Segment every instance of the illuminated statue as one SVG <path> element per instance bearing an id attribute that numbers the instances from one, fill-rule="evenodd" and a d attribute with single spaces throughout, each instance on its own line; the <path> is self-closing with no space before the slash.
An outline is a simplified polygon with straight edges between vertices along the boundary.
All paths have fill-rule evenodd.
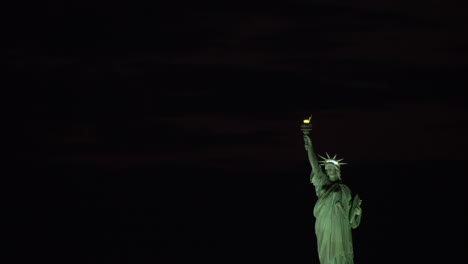
<path id="1" fill-rule="evenodd" d="M 318 198 L 314 208 L 314 215 L 316 219 L 315 226 L 315 231 L 317 239 L 318 253 L 321 264 L 353 264 L 353 253 L 352 234 L 351 229 L 357 228 L 360 223 L 362 211 L 360 206 L 361 201 L 357 195 L 352 199 L 351 192 L 349 188 L 342 183 L 340 167 L 346 163 L 341 163 L 342 159 L 336 161 L 336 155 L 332 158 L 327 154 L 327 158 L 321 157 L 323 160 L 320 165 L 324 167 L 325 173 L 321 168 L 314 152 L 311 140 L 308 135 L 311 128 L 310 124 L 305 119 L 302 129 L 304 133 L 305 148 L 308 153 L 308 157 L 312 168 L 311 177 L 310 179 L 315 188 L 316 194 Z"/>

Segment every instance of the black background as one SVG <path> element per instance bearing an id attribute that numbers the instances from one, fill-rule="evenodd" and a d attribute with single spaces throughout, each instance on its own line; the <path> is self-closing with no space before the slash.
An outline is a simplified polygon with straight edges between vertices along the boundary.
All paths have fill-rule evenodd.
<path id="1" fill-rule="evenodd" d="M 262 262 L 318 263 L 312 211 L 316 198 L 309 180 L 310 166 L 307 161 L 299 124 L 312 113 L 314 147 L 320 155 L 326 151 L 344 158 L 343 181 L 363 199 L 363 220 L 354 233 L 355 263 L 436 262 L 459 262 L 465 246 L 465 197 L 467 113 L 463 91 L 467 65 L 464 7 L 447 2 L 367 1 L 337 2 L 333 1 L 241 2 L 197 2 L 179 1 L 143 3 L 69 1 L 65 3 L 49 1 L 38 3 L 15 3 L 5 7 L 4 60 L 7 64 L 5 83 L 6 128 L 5 149 L 14 159 L 12 172 L 5 176 L 4 208 L 6 253 L 14 262 L 37 261 L 68 263 L 221 263 Z"/>

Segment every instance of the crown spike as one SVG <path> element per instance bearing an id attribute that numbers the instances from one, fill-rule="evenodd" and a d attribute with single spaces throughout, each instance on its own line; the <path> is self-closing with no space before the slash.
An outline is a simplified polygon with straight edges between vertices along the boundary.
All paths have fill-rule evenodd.
<path id="1" fill-rule="evenodd" d="M 329 160 L 331 158 L 327 152 L 326 153 L 326 154 Z"/>
<path id="2" fill-rule="evenodd" d="M 337 157 L 336 153 L 333 158 L 334 159 L 336 159 L 336 155 Z"/>

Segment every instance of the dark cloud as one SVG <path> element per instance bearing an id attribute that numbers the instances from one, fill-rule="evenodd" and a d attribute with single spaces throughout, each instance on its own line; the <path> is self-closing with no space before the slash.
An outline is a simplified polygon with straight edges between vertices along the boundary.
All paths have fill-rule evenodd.
<path id="1" fill-rule="evenodd" d="M 184 114 L 171 114 L 164 116 L 161 112 L 159 118 L 138 116 L 126 119 L 122 118 L 88 120 L 81 123 L 77 120 L 54 122 L 35 122 L 24 128 L 24 136 L 30 139 L 28 148 L 30 159 L 45 159 L 52 163 L 91 164 L 104 167 L 130 167 L 171 165 L 194 166 L 204 168 L 224 168 L 235 171 L 283 171 L 294 170 L 304 158 L 302 138 L 298 125 L 309 113 L 289 110 L 284 112 L 260 112 L 255 113 L 235 112 L 204 113 L 188 112 Z M 428 101 L 417 103 L 389 104 L 385 107 L 375 108 L 357 108 L 344 106 L 329 108 L 317 108 L 313 113 L 314 132 L 313 137 L 316 150 L 320 153 L 337 153 L 352 164 L 361 164 L 403 162 L 415 162 L 427 160 L 449 161 L 455 159 L 463 161 L 467 158 L 462 148 L 456 147 L 465 142 L 466 109 L 460 104 L 453 104 L 437 101 Z"/>

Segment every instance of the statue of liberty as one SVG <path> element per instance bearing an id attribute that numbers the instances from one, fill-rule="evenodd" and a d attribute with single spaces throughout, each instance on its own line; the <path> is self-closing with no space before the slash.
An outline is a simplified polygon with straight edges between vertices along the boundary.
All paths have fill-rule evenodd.
<path id="1" fill-rule="evenodd" d="M 315 231 L 317 239 L 318 254 L 321 264 L 353 264 L 353 253 L 352 234 L 351 229 L 357 228 L 360 223 L 362 211 L 360 206 L 361 202 L 357 194 L 352 200 L 350 189 L 342 182 L 340 169 L 342 165 L 347 163 L 340 163 L 344 159 L 336 160 L 336 154 L 332 159 L 326 152 L 327 158 L 320 156 L 323 160 L 320 165 L 324 168 L 325 172 L 320 167 L 308 133 L 304 133 L 305 146 L 312 169 L 310 180 L 314 186 L 316 194 L 318 198 L 314 208 L 314 215 L 316 219 L 315 226 Z"/>

